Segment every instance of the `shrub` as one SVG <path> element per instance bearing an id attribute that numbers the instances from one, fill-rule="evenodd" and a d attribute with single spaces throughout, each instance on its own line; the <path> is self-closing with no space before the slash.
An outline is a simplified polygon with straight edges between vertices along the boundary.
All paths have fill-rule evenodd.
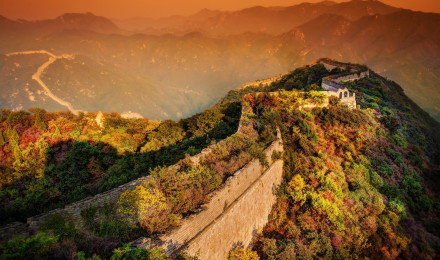
<path id="1" fill-rule="evenodd" d="M 16 237 L 12 240 L 5 243 L 1 245 L 1 251 L 2 253 L 1 258 L 6 260 L 11 259 L 53 259 L 54 257 L 52 248 L 58 243 L 58 237 L 53 237 L 45 233 L 39 233 L 35 235 L 28 238 L 22 237 Z"/>
<path id="2" fill-rule="evenodd" d="M 95 217 L 96 213 L 98 209 L 95 205 L 92 205 L 88 207 L 80 211 L 82 212 L 80 213 L 83 220 L 86 224 L 90 225 L 93 221 Z"/>
<path id="3" fill-rule="evenodd" d="M 391 137 L 394 143 L 400 147 L 405 148 L 407 148 L 408 144 L 408 143 L 406 139 L 403 135 L 402 133 L 396 133 L 391 136 Z"/>
<path id="4" fill-rule="evenodd" d="M 379 172 L 383 175 L 386 175 L 391 176 L 393 173 L 393 168 L 385 162 L 382 162 L 382 163 L 379 168 Z"/>
<path id="5" fill-rule="evenodd" d="M 24 111 L 18 111 L 16 112 L 11 112 L 8 117 L 7 119 L 7 123 L 10 125 L 13 125 L 21 123 L 25 124 L 26 115 L 27 117 L 28 113 Z"/>
<path id="6" fill-rule="evenodd" d="M 394 199 L 389 202 L 389 208 L 397 214 L 403 219 L 407 218 L 406 217 L 406 209 L 404 204 L 398 199 Z"/>
<path id="7" fill-rule="evenodd" d="M 389 130 L 391 134 L 393 134 L 399 129 L 400 125 L 396 117 L 390 116 L 384 116 L 380 118 L 380 122 Z"/>
<path id="8" fill-rule="evenodd" d="M 403 162 L 402 154 L 399 152 L 395 151 L 391 149 L 387 149 L 386 152 L 391 158 L 393 161 L 399 164 L 403 164 L 404 160 Z"/>
<path id="9" fill-rule="evenodd" d="M 263 167 L 267 167 L 269 166 L 267 158 L 263 148 L 260 144 L 255 143 L 251 145 L 246 151 L 253 159 L 258 159 L 260 163 Z"/>
<path id="10" fill-rule="evenodd" d="M 132 260 L 143 259 L 150 260 L 148 259 L 155 260 L 169 260 L 173 259 L 165 254 L 165 250 L 161 249 L 153 249 L 149 250 L 145 249 L 132 249 L 129 244 L 122 245 L 124 246 L 118 248 L 113 251 L 113 255 L 111 256 L 111 260 Z"/>
<path id="11" fill-rule="evenodd" d="M 170 213 L 170 209 L 165 197 L 161 191 L 156 187 L 149 185 L 147 182 L 142 185 L 137 186 L 134 190 L 129 190 L 121 194 L 118 204 L 119 208 L 118 210 L 120 215 L 128 219 L 134 223 L 138 223 L 149 232 L 151 233 L 165 230 L 171 223 L 168 218 L 168 214 Z"/>
<path id="12" fill-rule="evenodd" d="M 407 192 L 409 196 L 414 197 L 415 197 L 421 194 L 423 190 L 423 188 L 419 182 L 412 176 L 408 175 L 407 175 L 402 179 L 401 186 L 406 192 Z"/>
<path id="13" fill-rule="evenodd" d="M 253 251 L 250 249 L 245 249 L 241 247 L 237 247 L 229 253 L 228 260 L 258 260 L 260 259 L 258 256 L 257 252 Z"/>

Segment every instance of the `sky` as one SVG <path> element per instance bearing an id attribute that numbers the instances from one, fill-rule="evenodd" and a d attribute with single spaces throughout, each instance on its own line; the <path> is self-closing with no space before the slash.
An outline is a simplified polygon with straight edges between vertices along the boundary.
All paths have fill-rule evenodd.
<path id="1" fill-rule="evenodd" d="M 87 12 L 91 12 L 97 15 L 104 16 L 109 18 L 124 19 L 138 17 L 147 17 L 158 18 L 177 14 L 182 15 L 190 15 L 204 8 L 219 10 L 236 10 L 257 5 L 266 6 L 286 6 L 293 5 L 304 2 L 319 2 L 322 0 L 0 0 L 0 14 L 12 19 L 19 19 L 36 20 L 52 18 L 64 13 L 73 12 L 82 13 Z M 394 6 L 420 11 L 440 13 L 440 0 L 381 0 L 385 3 Z M 334 2 L 344 2 L 340 0 Z"/>

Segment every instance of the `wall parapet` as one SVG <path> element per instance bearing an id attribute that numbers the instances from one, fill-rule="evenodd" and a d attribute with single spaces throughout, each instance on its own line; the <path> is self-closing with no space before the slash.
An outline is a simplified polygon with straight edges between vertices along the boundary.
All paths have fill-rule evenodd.
<path id="1" fill-rule="evenodd" d="M 273 188 L 281 184 L 283 160 L 272 161 L 273 152 L 283 152 L 283 144 L 280 130 L 277 128 L 277 138 L 264 152 L 270 165 L 267 170 L 262 166 L 258 159 L 254 159 L 227 179 L 221 188 L 210 194 L 208 202 L 202 206 L 199 212 L 188 217 L 182 221 L 181 225 L 168 233 L 160 236 L 153 244 L 149 238 L 140 238 L 134 242 L 138 248 L 149 248 L 156 244 L 165 249 L 166 253 L 172 255 L 184 250 L 191 254 L 200 253 L 201 259 L 225 259 L 235 242 L 240 242 L 244 244 L 249 244 L 256 230 L 262 228 L 267 222 L 267 218 L 276 199 Z M 253 210 L 245 213 L 237 209 L 248 204 L 253 206 Z M 219 229 L 217 222 L 226 223 L 230 225 Z M 249 220 L 248 226 L 244 228 L 241 218 Z M 237 227 L 235 233 L 230 233 L 230 226 Z M 217 230 L 215 234 L 216 240 L 211 236 L 213 228 Z M 222 237 L 220 245 L 218 241 L 218 237 Z M 260 193 L 255 193 L 257 189 Z M 250 200 L 245 202 L 242 200 Z"/>
<path id="2" fill-rule="evenodd" d="M 148 176 L 144 176 L 102 193 L 100 193 L 72 203 L 67 205 L 62 208 L 58 208 L 44 213 L 27 218 L 26 223 L 18 222 L 11 223 L 0 227 L 0 239 L 7 240 L 18 234 L 22 235 L 30 234 L 37 231 L 42 223 L 50 216 L 57 214 L 59 214 L 64 217 L 78 222 L 82 222 L 81 211 L 92 206 L 101 206 L 107 203 L 116 203 L 119 199 L 120 195 L 126 191 L 131 190 L 145 182 Z M 198 154 L 184 158 L 190 161 L 194 164 L 197 164 L 207 156 L 217 144 L 213 144 L 205 148 Z M 226 141 L 223 140 L 218 143 L 220 145 Z M 175 164 L 168 167 L 177 167 Z"/>

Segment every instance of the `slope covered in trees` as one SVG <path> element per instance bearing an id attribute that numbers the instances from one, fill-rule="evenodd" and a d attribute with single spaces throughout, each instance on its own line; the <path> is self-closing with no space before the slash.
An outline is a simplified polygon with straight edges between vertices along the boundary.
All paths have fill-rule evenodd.
<path id="1" fill-rule="evenodd" d="M 147 119 L 126 119 L 115 113 L 104 115 L 104 127 L 99 127 L 95 119 L 96 113 L 81 114 L 77 116 L 64 112 L 50 113 L 40 109 L 32 109 L 28 112 L 23 111 L 13 112 L 2 109 L 0 117 L 0 147 L 1 191 L 0 195 L 2 224 L 12 221 L 23 220 L 30 216 L 38 214 L 113 188 L 139 177 L 147 175 L 149 170 L 158 166 L 171 165 L 184 158 L 186 154 L 195 155 L 213 141 L 222 139 L 236 131 L 240 108 L 239 104 L 230 103 L 223 106 L 216 106 L 192 117 L 176 122 L 167 120 L 162 122 L 151 121 Z"/>
<path id="2" fill-rule="evenodd" d="M 326 74 L 319 64 L 294 71 L 265 89 L 280 90 L 279 95 L 268 95 L 263 99 L 250 95 L 246 97 L 268 123 L 280 126 L 285 141 L 284 170 L 285 181 L 278 190 L 278 201 L 270 216 L 270 221 L 257 241 L 254 248 L 262 259 L 342 258 L 365 257 L 382 259 L 399 257 L 420 258 L 439 257 L 438 211 L 440 206 L 438 198 L 439 140 L 439 124 L 407 98 L 399 86 L 373 73 L 370 78 L 344 84 L 357 95 L 359 109 L 350 110 L 333 100 L 328 108 L 299 109 L 304 100 L 297 91 L 316 88 L 314 74 Z"/>

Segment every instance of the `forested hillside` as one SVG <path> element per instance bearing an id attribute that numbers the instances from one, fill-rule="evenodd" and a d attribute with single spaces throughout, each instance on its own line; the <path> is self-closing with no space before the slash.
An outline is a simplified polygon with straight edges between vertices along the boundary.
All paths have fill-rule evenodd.
<path id="1" fill-rule="evenodd" d="M 260 113 L 264 123 L 280 126 L 285 143 L 284 164 L 285 183 L 278 188 L 278 201 L 271 214 L 270 221 L 257 241 L 254 248 L 262 259 L 342 258 L 361 257 L 385 259 L 401 257 L 426 259 L 439 257 L 440 250 L 438 210 L 440 209 L 438 187 L 440 125 L 410 100 L 396 83 L 387 80 L 374 73 L 368 78 L 344 84 L 356 94 L 359 109 L 351 110 L 338 104 L 337 100 L 331 101 L 332 105 L 326 108 L 315 108 L 308 111 L 300 108 L 306 99 L 299 91 L 318 89 L 319 75 L 328 75 L 319 64 L 296 70 L 265 89 L 269 91 L 281 90 L 278 96 L 269 95 L 262 99 L 250 94 L 244 98 Z M 320 102 L 316 99 L 305 102 Z"/>
<path id="2" fill-rule="evenodd" d="M 6 223 L 10 221 L 24 220 L 29 217 L 97 193 L 103 192 L 146 174 L 157 166 L 171 165 L 184 158 L 186 154 L 194 155 L 215 140 L 219 140 L 235 132 L 240 114 L 240 105 L 231 103 L 224 106 L 217 106 L 202 113 L 178 122 L 170 121 L 157 122 L 146 119 L 124 119 L 118 113 L 104 114 L 101 119 L 102 127 L 98 125 L 96 113 L 81 113 L 77 116 L 67 112 L 59 112 L 51 113 L 37 108 L 26 111 L 13 112 L 8 110 L 1 110 L 0 142 L 1 182 L 1 222 Z"/>

